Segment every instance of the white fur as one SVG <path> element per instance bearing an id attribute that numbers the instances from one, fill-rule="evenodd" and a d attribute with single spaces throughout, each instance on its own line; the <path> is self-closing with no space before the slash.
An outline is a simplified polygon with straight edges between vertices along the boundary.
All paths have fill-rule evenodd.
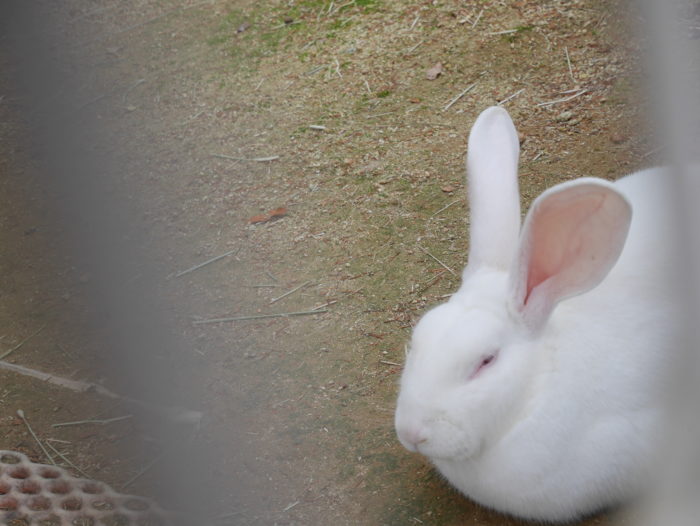
<path id="1" fill-rule="evenodd" d="M 569 521 L 632 497 L 640 490 L 651 463 L 664 372 L 674 349 L 677 320 L 671 281 L 674 232 L 668 220 L 669 192 L 660 168 L 630 175 L 613 184 L 591 177 L 556 186 L 541 195 L 532 205 L 518 241 L 519 218 L 513 235 L 513 215 L 518 214 L 517 173 L 509 168 L 518 157 L 517 134 L 505 110 L 491 107 L 480 116 L 470 134 L 468 160 L 472 224 L 470 259 L 461 289 L 446 303 L 428 311 L 415 328 L 402 378 L 395 418 L 398 437 L 407 449 L 425 454 L 456 488 L 483 505 L 524 518 L 551 521 Z M 496 359 L 474 375 L 483 358 L 497 351 Z M 474 201 L 485 198 L 494 204 Z"/>

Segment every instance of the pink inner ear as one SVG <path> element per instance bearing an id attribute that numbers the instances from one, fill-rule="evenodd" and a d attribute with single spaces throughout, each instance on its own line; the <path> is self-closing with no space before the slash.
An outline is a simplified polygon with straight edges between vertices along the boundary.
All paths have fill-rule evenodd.
<path id="1" fill-rule="evenodd" d="M 556 187 L 545 193 L 535 201 L 526 221 L 516 269 L 514 269 L 514 299 L 528 326 L 535 329 L 542 326 L 557 303 L 563 299 L 588 291 L 600 283 L 618 259 L 624 245 L 631 218 L 631 209 L 625 198 L 610 185 L 599 182 L 584 182 L 579 180 Z"/>
<path id="2" fill-rule="evenodd" d="M 591 227 L 591 223 L 595 220 L 594 215 L 601 209 L 606 195 L 592 194 L 573 202 L 552 199 L 538 210 L 532 226 L 532 249 L 527 281 L 526 297 L 524 301 L 526 304 L 533 289 L 555 275 L 559 275 L 567 269 L 571 281 L 567 285 L 574 285 L 582 276 L 578 275 L 582 267 L 591 259 L 596 260 L 596 246 L 603 240 L 595 238 L 606 237 L 605 232 Z"/>

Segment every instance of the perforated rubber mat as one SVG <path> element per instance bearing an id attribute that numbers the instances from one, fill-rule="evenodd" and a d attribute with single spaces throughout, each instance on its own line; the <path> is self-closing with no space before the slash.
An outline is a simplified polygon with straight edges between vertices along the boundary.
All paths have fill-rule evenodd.
<path id="1" fill-rule="evenodd" d="M 104 483 L 74 477 L 60 467 L 33 463 L 24 455 L 17 452 L 0 450 L 0 525 L 73 526 L 164 526 L 173 524 L 172 516 L 147 499 L 118 493 Z"/>

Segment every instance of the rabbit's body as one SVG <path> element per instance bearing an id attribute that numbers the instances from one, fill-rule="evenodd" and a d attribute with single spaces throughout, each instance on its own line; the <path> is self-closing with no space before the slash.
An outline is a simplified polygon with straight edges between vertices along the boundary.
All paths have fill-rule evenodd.
<path id="1" fill-rule="evenodd" d="M 477 261 L 465 269 L 464 284 L 449 302 L 428 312 L 416 327 L 401 386 L 396 416 L 397 431 L 404 446 L 428 456 L 448 480 L 463 493 L 486 506 L 527 518 L 556 521 L 573 519 L 626 499 L 639 490 L 650 467 L 660 408 L 660 392 L 678 319 L 670 285 L 673 230 L 667 222 L 668 191 L 661 170 L 648 170 L 621 179 L 613 185 L 592 178 L 562 185 L 543 195 L 537 213 L 554 217 L 560 210 L 580 210 L 580 218 L 572 221 L 572 233 L 561 234 L 552 219 L 539 225 L 537 217 L 527 219 L 519 251 L 488 255 L 495 263 Z M 570 239 L 582 231 L 605 248 L 587 248 L 587 239 L 572 245 L 573 256 L 555 252 L 537 261 L 536 251 L 549 243 L 548 238 Z M 612 203 L 601 219 L 603 226 L 590 235 L 578 225 L 599 212 L 599 202 Z M 557 277 L 570 271 L 565 266 L 589 265 L 586 260 L 606 261 L 594 277 L 574 268 L 574 277 Z M 501 122 L 503 109 L 485 111 L 486 118 Z M 626 243 L 625 207 L 630 205 L 633 212 Z M 486 254 L 494 247 L 478 250 L 477 257 Z M 557 205 L 560 195 L 569 200 Z M 618 236 L 609 243 L 605 236 Z"/>

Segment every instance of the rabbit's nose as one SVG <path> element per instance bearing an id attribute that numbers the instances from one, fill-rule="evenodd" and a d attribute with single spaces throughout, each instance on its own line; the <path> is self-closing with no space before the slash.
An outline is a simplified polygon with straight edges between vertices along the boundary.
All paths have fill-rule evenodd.
<path id="1" fill-rule="evenodd" d="M 427 442 L 428 438 L 427 433 L 424 428 L 417 426 L 402 426 L 397 429 L 397 434 L 402 444 L 410 451 L 416 452 L 421 444 Z"/>

